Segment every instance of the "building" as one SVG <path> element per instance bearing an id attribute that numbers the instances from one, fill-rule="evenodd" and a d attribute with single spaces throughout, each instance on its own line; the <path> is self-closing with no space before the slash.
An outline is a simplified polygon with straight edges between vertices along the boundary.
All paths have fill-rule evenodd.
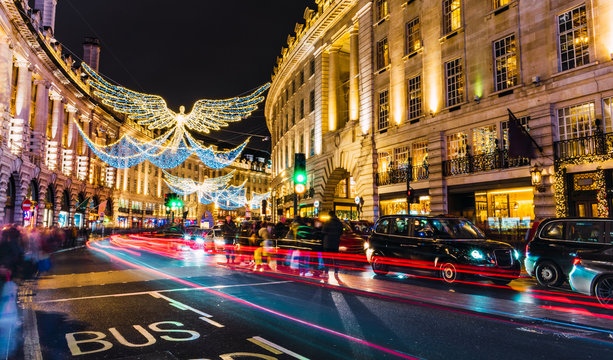
<path id="1" fill-rule="evenodd" d="M 374 219 L 385 214 L 407 213 L 446 213 L 470 217 L 483 228 L 497 232 L 527 227 L 534 218 L 559 215 L 608 216 L 613 165 L 609 137 L 613 124 L 613 26 L 610 21 L 613 5 L 610 1 L 428 0 L 319 0 L 316 9 L 305 9 L 303 24 L 297 24 L 273 71 L 273 81 L 266 103 L 266 119 L 272 135 L 272 184 L 275 213 L 292 216 L 293 191 L 291 181 L 293 152 L 306 153 L 310 190 L 298 202 L 303 215 L 335 209 L 342 217 Z M 533 158 L 509 156 L 508 108 L 542 149 Z M 407 176 L 415 193 L 409 209 L 407 205 Z M 538 183 L 533 186 L 531 171 Z"/>
<path id="2" fill-rule="evenodd" d="M 164 194 L 169 192 L 160 170 L 147 162 L 129 169 L 118 170 L 105 164 L 93 154 L 78 132 L 75 122 L 93 142 L 100 145 L 111 144 L 124 134 L 143 139 L 150 139 L 157 134 L 111 111 L 92 97 L 89 87 L 83 80 L 79 64 L 62 50 L 62 46 L 53 36 L 56 0 L 36 0 L 32 9 L 26 1 L 1 0 L 0 5 L 0 111 L 1 115 L 0 142 L 0 201 L 0 222 L 52 226 L 91 226 L 104 222 L 107 226 L 128 227 L 151 227 L 165 223 L 169 216 L 164 205 Z M 216 174 L 203 166 L 195 156 L 173 170 L 177 174 L 197 180 Z M 176 215 L 181 216 L 187 210 L 186 218 L 196 224 L 204 214 L 206 209 L 194 196 L 190 196 Z M 100 54 L 99 41 L 88 37 L 84 43 L 84 58 L 89 65 L 97 70 Z M 254 170 L 263 168 L 252 161 L 238 160 L 233 167 L 241 168 L 240 175 L 258 182 L 265 171 Z M 31 211 L 22 211 L 22 206 L 30 206 Z M 260 189 L 261 182 L 250 187 Z"/>

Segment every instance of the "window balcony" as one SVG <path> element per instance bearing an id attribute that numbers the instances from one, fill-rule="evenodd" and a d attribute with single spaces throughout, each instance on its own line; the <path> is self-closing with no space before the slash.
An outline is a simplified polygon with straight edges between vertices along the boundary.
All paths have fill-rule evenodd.
<path id="1" fill-rule="evenodd" d="M 447 160 L 443 162 L 443 176 L 452 176 L 489 171 L 499 169 L 503 169 L 512 168 L 530 165 L 530 159 L 521 157 L 510 158 L 506 149 L 502 151 L 496 151 L 486 154 L 471 156 L 467 156 L 455 159 Z"/>
<path id="2" fill-rule="evenodd" d="M 555 159 L 565 161 L 597 155 L 604 155 L 613 153 L 613 133 L 605 134 L 601 133 L 599 134 L 554 142 L 554 153 Z"/>
<path id="3" fill-rule="evenodd" d="M 391 185 L 396 184 L 406 183 L 409 172 L 412 173 L 411 181 L 415 181 L 424 180 L 428 179 L 429 173 L 427 164 L 423 165 L 415 166 L 408 167 L 392 168 L 384 172 L 377 173 L 377 186 Z"/>

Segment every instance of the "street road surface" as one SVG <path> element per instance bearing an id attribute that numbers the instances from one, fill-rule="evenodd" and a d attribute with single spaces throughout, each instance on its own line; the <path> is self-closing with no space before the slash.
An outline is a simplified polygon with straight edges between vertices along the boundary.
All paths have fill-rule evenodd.
<path id="1" fill-rule="evenodd" d="M 346 264 L 339 277 L 325 282 L 309 277 L 300 277 L 279 271 L 252 271 L 245 266 L 225 265 L 225 256 L 189 250 L 174 258 L 137 249 L 115 247 L 106 240 L 91 243 L 90 247 L 59 253 L 54 258 L 55 268 L 40 279 L 34 295 L 21 299 L 34 316 L 25 316 L 23 333 L 39 341 L 27 341 L 25 355 L 40 352 L 43 359 L 435 359 L 613 359 L 613 311 L 590 305 L 590 301 L 563 289 L 552 291 L 538 288 L 531 279 L 517 279 L 508 288 L 481 284 L 458 284 L 451 287 L 438 281 L 398 275 L 376 276 L 362 264 Z"/>

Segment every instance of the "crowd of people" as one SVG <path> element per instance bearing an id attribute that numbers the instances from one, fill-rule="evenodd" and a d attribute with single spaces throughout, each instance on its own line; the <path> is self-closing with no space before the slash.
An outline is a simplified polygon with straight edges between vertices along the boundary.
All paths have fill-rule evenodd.
<path id="1" fill-rule="evenodd" d="M 268 221 L 252 222 L 246 222 L 237 227 L 231 216 L 227 216 L 221 226 L 225 244 L 226 262 L 234 264 L 238 258 L 238 263 L 245 263 L 253 265 L 255 269 L 270 269 L 275 261 L 274 250 L 274 239 L 288 238 L 300 241 L 310 241 L 311 250 L 307 251 L 293 250 L 289 256 L 292 266 L 301 275 L 308 276 L 317 270 L 322 269 L 325 277 L 333 268 L 334 276 L 338 276 L 338 265 L 334 254 L 339 252 L 340 239 L 343 232 L 343 225 L 334 212 L 329 212 L 330 219 L 325 222 L 315 219 L 297 217 L 289 223 L 283 216 L 277 224 Z"/>

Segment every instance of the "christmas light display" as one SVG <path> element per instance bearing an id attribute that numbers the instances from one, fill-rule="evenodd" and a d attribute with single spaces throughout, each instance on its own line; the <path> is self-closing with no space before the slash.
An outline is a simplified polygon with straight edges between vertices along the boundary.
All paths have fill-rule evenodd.
<path id="1" fill-rule="evenodd" d="M 263 200 L 270 198 L 271 194 L 270 190 L 269 192 L 264 193 L 260 194 L 254 192 L 251 199 L 248 204 L 251 209 L 259 209 L 261 206 Z"/>
<path id="2" fill-rule="evenodd" d="M 89 77 L 87 81 L 93 90 L 93 94 L 101 99 L 103 103 L 111 107 L 116 111 L 127 115 L 129 119 L 152 130 L 169 128 L 165 133 L 150 141 L 142 141 L 127 134 L 111 145 L 99 145 L 89 138 L 76 122 L 77 130 L 94 153 L 103 161 L 116 168 L 129 168 L 146 160 L 163 169 L 175 168 L 195 153 L 209 168 L 218 169 L 228 166 L 241 154 L 249 139 L 234 149 L 226 151 L 215 151 L 212 146 L 204 147 L 187 130 L 206 133 L 220 128 L 249 116 L 265 98 L 261 95 L 269 88 L 270 84 L 265 84 L 249 95 L 223 100 L 198 100 L 188 115 L 184 113 L 185 108 L 181 105 L 179 114 L 168 109 L 164 100 L 159 96 L 139 93 L 122 87 L 113 85 L 108 82 L 83 62 L 84 73 Z"/>
<path id="3" fill-rule="evenodd" d="M 199 198 L 206 193 L 214 192 L 227 187 L 228 184 L 234 175 L 234 171 L 233 171 L 226 175 L 219 177 L 206 179 L 202 182 L 198 183 L 191 179 L 187 178 L 181 178 L 173 175 L 163 170 L 162 171 L 165 176 L 164 180 L 171 190 L 172 191 L 180 195 L 188 195 L 193 193 L 197 193 Z"/>

